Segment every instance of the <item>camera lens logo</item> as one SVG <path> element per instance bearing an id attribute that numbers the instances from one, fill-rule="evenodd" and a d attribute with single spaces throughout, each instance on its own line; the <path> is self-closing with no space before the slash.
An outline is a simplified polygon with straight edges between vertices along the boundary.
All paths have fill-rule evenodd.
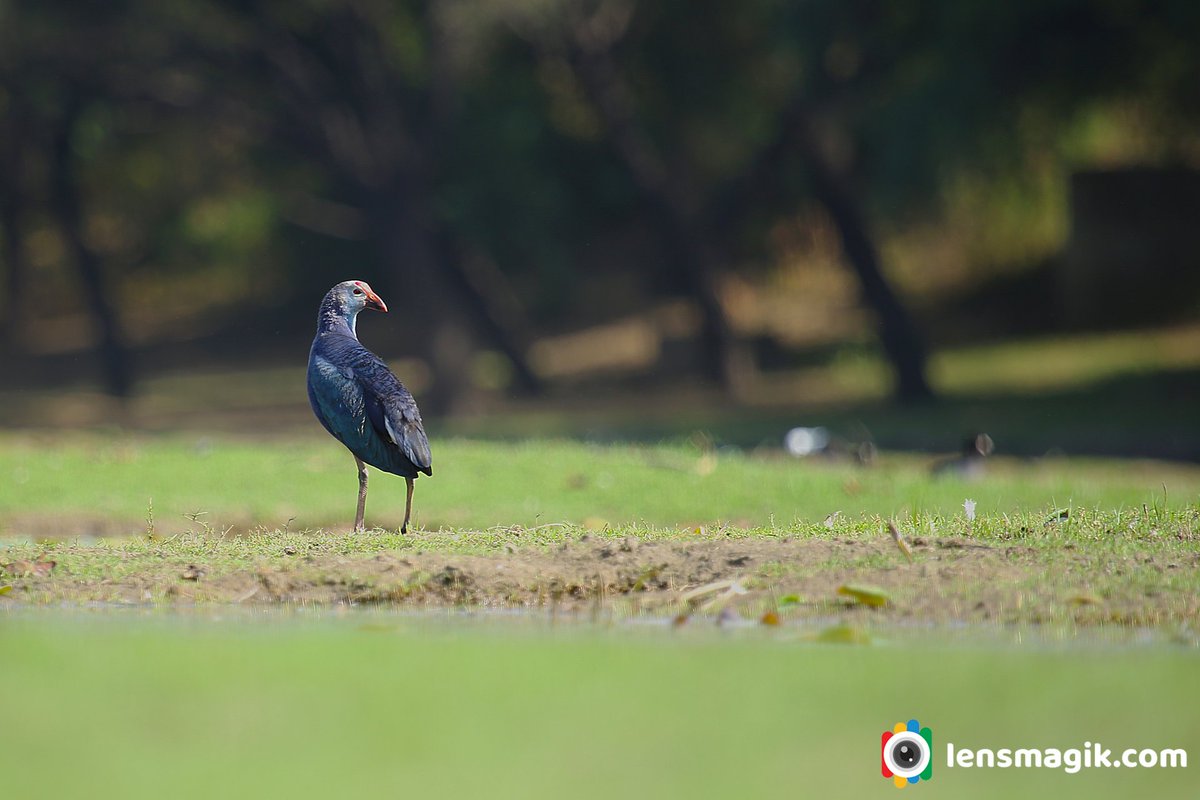
<path id="1" fill-rule="evenodd" d="M 932 733 L 929 727 L 921 728 L 917 720 L 913 719 L 905 723 L 897 723 L 892 730 L 883 732 L 881 746 L 881 768 L 883 777 L 893 779 L 896 786 L 901 789 L 907 784 L 915 784 L 923 779 L 927 781 L 932 778 Z"/>

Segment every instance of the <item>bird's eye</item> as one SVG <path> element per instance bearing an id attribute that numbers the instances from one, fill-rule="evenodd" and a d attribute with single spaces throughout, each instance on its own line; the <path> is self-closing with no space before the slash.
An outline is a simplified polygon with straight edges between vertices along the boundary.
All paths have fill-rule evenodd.
<path id="1" fill-rule="evenodd" d="M 354 296 L 355 295 L 363 295 L 363 290 L 359 288 L 355 288 L 353 291 Z"/>

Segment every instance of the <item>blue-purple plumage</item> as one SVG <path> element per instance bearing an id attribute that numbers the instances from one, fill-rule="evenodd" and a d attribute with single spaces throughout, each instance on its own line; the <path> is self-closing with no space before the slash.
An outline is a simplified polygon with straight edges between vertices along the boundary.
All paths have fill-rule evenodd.
<path id="1" fill-rule="evenodd" d="M 428 441 L 415 400 L 382 360 L 363 346 L 355 335 L 355 317 L 362 305 L 347 307 L 349 289 L 342 288 L 355 282 L 335 286 L 321 303 L 317 334 L 311 347 L 308 368 L 308 394 L 314 413 L 325 428 L 363 462 L 385 471 L 411 479 L 421 473 L 431 475 L 431 455 Z"/>

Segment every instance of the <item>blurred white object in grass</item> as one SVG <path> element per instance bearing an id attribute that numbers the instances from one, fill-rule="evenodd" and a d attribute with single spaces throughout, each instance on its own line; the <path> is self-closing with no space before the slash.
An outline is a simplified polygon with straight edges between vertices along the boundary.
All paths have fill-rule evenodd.
<path id="1" fill-rule="evenodd" d="M 824 449 L 829 443 L 829 433 L 824 427 L 795 427 L 787 432 L 785 439 L 785 447 L 790 454 L 796 457 L 803 457 L 811 455 Z"/>
<path id="2" fill-rule="evenodd" d="M 963 503 L 964 512 L 968 521 L 974 521 L 975 517 L 976 501 L 967 498 Z"/>

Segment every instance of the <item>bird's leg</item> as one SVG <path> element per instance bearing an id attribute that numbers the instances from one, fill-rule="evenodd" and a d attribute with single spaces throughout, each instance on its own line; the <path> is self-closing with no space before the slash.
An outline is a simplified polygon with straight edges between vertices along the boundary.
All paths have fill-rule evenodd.
<path id="1" fill-rule="evenodd" d="M 404 520 L 401 529 L 401 534 L 406 534 L 408 525 L 410 518 L 415 481 L 411 478 L 406 478 L 407 486 L 406 508 Z"/>
<path id="2" fill-rule="evenodd" d="M 355 455 L 355 460 L 358 468 L 359 488 L 357 508 L 354 530 L 356 533 L 364 531 L 365 502 L 366 502 L 368 483 L 368 474 L 366 464 Z"/>

